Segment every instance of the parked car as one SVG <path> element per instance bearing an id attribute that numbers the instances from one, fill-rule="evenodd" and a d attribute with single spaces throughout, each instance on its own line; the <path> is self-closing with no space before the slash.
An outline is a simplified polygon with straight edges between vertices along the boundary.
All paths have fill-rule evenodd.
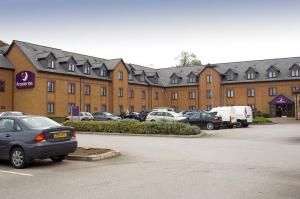
<path id="1" fill-rule="evenodd" d="M 111 120 L 115 121 L 123 119 L 122 118 L 118 116 L 114 116 L 113 114 L 106 112 L 95 112 L 97 113 L 93 113 L 94 120 L 99 121 L 107 121 Z"/>
<path id="2" fill-rule="evenodd" d="M 16 111 L 7 111 L 9 112 L 4 112 L 0 113 L 0 117 L 3 116 L 19 116 L 24 115 L 24 113 Z"/>
<path id="3" fill-rule="evenodd" d="M 85 121 L 89 121 L 94 119 L 93 115 L 91 113 L 87 112 L 81 112 L 80 111 L 79 116 L 69 116 L 65 119 L 68 120 L 74 120 Z"/>
<path id="4" fill-rule="evenodd" d="M 137 112 L 133 112 L 131 113 L 127 114 L 129 115 L 125 115 L 124 114 L 123 119 L 130 119 L 135 120 L 142 121 L 142 119 L 143 119 L 141 114 Z"/>
<path id="5" fill-rule="evenodd" d="M 52 120 L 46 117 L 38 116 L 29 116 L 26 115 L 22 116 L 4 116 L 0 117 L 0 159 L 6 160 L 10 160 L 11 163 L 15 168 L 20 169 L 25 168 L 27 164 L 35 159 L 42 159 L 51 158 L 55 162 L 61 161 L 70 153 L 74 152 L 77 148 L 76 133 L 75 128 L 63 126 Z"/>
<path id="6" fill-rule="evenodd" d="M 178 113 L 171 111 L 167 111 L 161 110 L 163 111 L 154 111 L 150 112 L 147 116 L 146 121 L 163 121 L 161 120 L 176 122 L 184 121 L 187 118 L 182 116 L 181 117 Z"/>
<path id="7" fill-rule="evenodd" d="M 237 122 L 237 118 L 235 109 L 231 106 L 225 106 L 221 107 L 216 107 L 210 110 L 209 113 L 211 113 L 217 116 L 221 117 L 223 124 L 223 126 L 225 126 L 229 128 L 233 128 L 234 124 L 235 126 Z"/>
<path id="8" fill-rule="evenodd" d="M 253 121 L 253 119 L 252 110 L 250 106 L 231 106 L 235 109 L 237 120 L 236 127 L 240 128 L 244 127 L 248 127 Z"/>
<path id="9" fill-rule="evenodd" d="M 196 125 L 200 127 L 201 128 L 205 128 L 209 130 L 218 129 L 222 126 L 222 121 L 220 118 L 220 117 L 214 115 L 203 111 L 199 111 L 197 112 L 193 112 L 193 114 L 189 115 L 189 117 L 184 121 L 192 125 Z"/>

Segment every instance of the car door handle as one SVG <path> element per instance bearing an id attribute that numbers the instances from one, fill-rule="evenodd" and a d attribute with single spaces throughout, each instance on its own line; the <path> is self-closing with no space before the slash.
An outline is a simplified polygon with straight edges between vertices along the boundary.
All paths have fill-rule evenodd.
<path id="1" fill-rule="evenodd" d="M 11 135 L 10 134 L 6 134 L 5 138 L 6 137 L 11 137 Z"/>

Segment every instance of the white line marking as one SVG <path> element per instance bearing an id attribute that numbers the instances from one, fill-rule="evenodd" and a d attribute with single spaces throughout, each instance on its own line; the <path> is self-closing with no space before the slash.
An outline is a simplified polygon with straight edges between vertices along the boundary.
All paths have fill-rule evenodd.
<path id="1" fill-rule="evenodd" d="M 0 170 L 0 172 L 5 173 L 18 175 L 25 176 L 33 177 L 33 175 L 31 174 L 16 172 L 10 171 Z"/>

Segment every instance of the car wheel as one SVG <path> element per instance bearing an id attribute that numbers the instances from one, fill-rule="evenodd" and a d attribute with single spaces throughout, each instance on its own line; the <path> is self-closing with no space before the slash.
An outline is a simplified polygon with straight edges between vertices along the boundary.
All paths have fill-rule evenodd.
<path id="1" fill-rule="evenodd" d="M 227 124 L 227 128 L 231 128 L 229 129 L 233 128 L 233 125 L 232 124 Z"/>
<path id="2" fill-rule="evenodd" d="M 238 128 L 242 128 L 243 127 L 242 122 L 238 120 L 236 124 L 237 129 Z"/>
<path id="3" fill-rule="evenodd" d="M 66 156 L 62 155 L 62 156 L 51 157 L 52 161 L 55 162 L 60 162 L 64 160 Z"/>
<path id="4" fill-rule="evenodd" d="M 151 122 L 155 122 L 155 120 L 150 120 Z"/>
<path id="5" fill-rule="evenodd" d="M 107 121 L 111 121 L 113 119 L 110 118 L 108 119 L 107 120 Z"/>
<path id="6" fill-rule="evenodd" d="M 26 160 L 26 156 L 24 150 L 20 147 L 15 147 L 17 148 L 13 148 L 10 155 L 10 161 L 13 166 L 14 167 L 18 169 L 20 169 L 25 168 L 27 163 Z"/>
<path id="7" fill-rule="evenodd" d="M 209 122 L 209 124 L 208 122 L 206 126 L 207 130 L 213 130 L 214 128 L 214 127 L 213 123 Z"/>

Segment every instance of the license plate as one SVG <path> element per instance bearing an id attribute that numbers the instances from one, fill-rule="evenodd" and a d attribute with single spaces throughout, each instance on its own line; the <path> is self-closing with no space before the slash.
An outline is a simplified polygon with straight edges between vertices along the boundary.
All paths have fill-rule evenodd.
<path id="1" fill-rule="evenodd" d="M 54 135 L 53 133 L 53 138 L 57 139 L 60 138 L 66 138 L 67 137 L 67 133 L 55 133 Z"/>

